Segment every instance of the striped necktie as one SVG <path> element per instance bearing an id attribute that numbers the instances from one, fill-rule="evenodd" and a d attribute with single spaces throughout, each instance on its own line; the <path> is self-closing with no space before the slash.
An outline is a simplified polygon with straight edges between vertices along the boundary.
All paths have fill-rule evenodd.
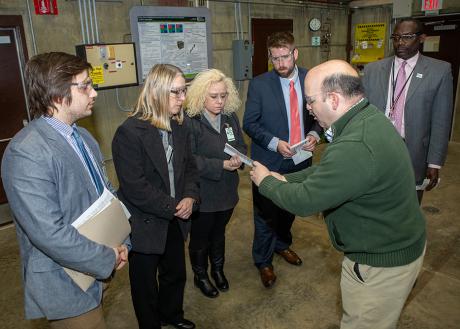
<path id="1" fill-rule="evenodd" d="M 75 141 L 79 151 L 86 164 L 89 171 L 91 177 L 99 195 L 101 195 L 104 189 L 104 185 L 100 176 L 84 145 L 83 141 L 77 129 L 74 126 L 72 136 L 73 137 Z"/>

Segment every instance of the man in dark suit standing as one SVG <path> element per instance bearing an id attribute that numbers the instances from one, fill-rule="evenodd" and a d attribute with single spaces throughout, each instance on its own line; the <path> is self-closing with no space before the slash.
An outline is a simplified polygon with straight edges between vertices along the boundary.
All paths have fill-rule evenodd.
<path id="1" fill-rule="evenodd" d="M 268 54 L 274 69 L 255 78 L 249 84 L 246 106 L 243 122 L 243 130 L 252 138 L 251 154 L 252 158 L 266 165 L 270 170 L 284 173 L 290 173 L 306 168 L 311 164 L 311 159 L 300 162 L 294 161 L 290 146 L 299 142 L 307 137 L 308 142 L 304 145 L 303 150 L 313 151 L 319 139 L 320 127 L 306 109 L 304 98 L 304 81 L 307 70 L 296 66 L 299 50 L 295 48 L 294 37 L 290 32 L 278 32 L 269 36 L 267 42 Z M 295 265 L 301 265 L 302 261 L 295 252 L 289 248 L 292 242 L 292 236 L 290 230 L 296 216 L 280 208 L 259 193 L 258 188 L 253 184 L 252 188 L 253 196 L 254 222 L 255 228 L 253 244 L 253 257 L 255 266 L 259 269 L 263 285 L 268 288 L 275 284 L 276 276 L 273 270 L 272 259 L 275 252 L 282 256 L 289 263 Z"/>
<path id="2" fill-rule="evenodd" d="M 451 65 L 446 62 L 424 56 L 419 53 L 420 44 L 424 42 L 423 26 L 419 21 L 409 18 L 397 22 L 392 37 L 395 55 L 367 65 L 364 70 L 363 85 L 370 103 L 375 105 L 387 115 L 405 141 L 410 154 L 416 178 L 416 183 L 419 187 L 425 178 L 431 180 L 425 190 L 430 191 L 438 183 L 439 171 L 446 158 L 449 134 L 451 127 L 453 92 Z M 419 203 L 422 199 L 423 190 L 418 190 Z"/>

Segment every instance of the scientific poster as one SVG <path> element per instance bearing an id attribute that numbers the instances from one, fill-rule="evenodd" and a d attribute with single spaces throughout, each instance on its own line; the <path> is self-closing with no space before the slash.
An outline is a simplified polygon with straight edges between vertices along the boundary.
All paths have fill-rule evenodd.
<path id="1" fill-rule="evenodd" d="M 154 65 L 158 63 L 169 63 L 177 66 L 182 69 L 187 78 L 192 78 L 199 72 L 208 68 L 206 24 L 205 17 L 157 17 L 147 16 L 138 18 L 139 43 L 141 56 L 142 80 L 144 80 L 150 69 Z"/>

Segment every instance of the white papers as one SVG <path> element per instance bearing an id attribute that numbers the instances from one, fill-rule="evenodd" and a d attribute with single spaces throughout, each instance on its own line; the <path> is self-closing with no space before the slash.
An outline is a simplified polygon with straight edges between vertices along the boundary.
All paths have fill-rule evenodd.
<path id="1" fill-rule="evenodd" d="M 421 185 L 416 185 L 416 190 L 425 190 L 428 185 L 429 185 L 430 181 L 430 179 L 429 178 L 425 178 L 422 183 Z M 435 186 L 434 187 L 434 188 L 437 187 L 440 182 L 440 178 L 438 178 L 438 179 Z"/>
<path id="2" fill-rule="evenodd" d="M 108 206 L 115 197 L 106 187 L 101 196 L 83 213 L 72 223 L 72 226 L 78 229 L 82 225 L 86 222 L 91 218 L 96 215 Z M 127 215 L 128 219 L 130 217 Z"/>
<path id="3" fill-rule="evenodd" d="M 304 150 L 301 148 L 307 143 L 307 139 L 305 139 L 291 146 L 290 147 L 291 152 L 295 154 L 292 157 L 292 159 L 295 165 L 296 165 L 308 159 L 312 156 L 312 152 Z"/>
<path id="4" fill-rule="evenodd" d="M 242 162 L 251 167 L 253 167 L 253 160 L 248 157 L 240 152 L 236 149 L 227 143 L 225 145 L 224 152 L 229 155 L 232 156 L 238 156 L 241 160 Z"/>
<path id="5" fill-rule="evenodd" d="M 425 189 L 428 185 L 430 183 L 430 179 L 426 178 L 425 178 L 422 183 L 421 185 L 416 185 L 416 190 L 425 190 Z"/>

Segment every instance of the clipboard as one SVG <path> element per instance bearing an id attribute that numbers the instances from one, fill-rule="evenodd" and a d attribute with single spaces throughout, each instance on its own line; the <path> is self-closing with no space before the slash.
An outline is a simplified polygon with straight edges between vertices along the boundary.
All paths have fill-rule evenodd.
<path id="1" fill-rule="evenodd" d="M 131 232 L 131 228 L 128 219 L 129 217 L 124 210 L 121 202 L 117 199 L 113 198 L 108 205 L 77 228 L 78 232 L 92 241 L 111 247 L 117 247 L 124 241 Z M 92 285 L 95 280 L 95 278 L 87 274 L 70 269 L 64 268 L 65 271 L 84 292 Z"/>

